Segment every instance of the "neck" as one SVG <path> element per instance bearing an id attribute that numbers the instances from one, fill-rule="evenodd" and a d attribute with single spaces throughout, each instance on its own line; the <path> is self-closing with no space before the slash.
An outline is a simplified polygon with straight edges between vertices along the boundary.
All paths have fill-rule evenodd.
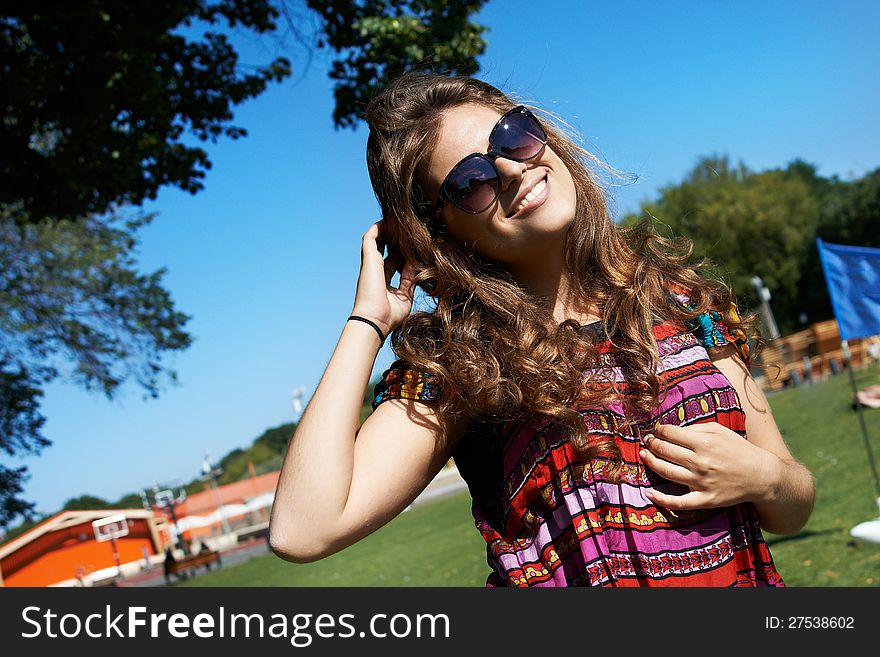
<path id="1" fill-rule="evenodd" d="M 568 319 L 574 319 L 584 324 L 602 318 L 598 308 L 587 300 L 580 300 L 574 292 L 569 273 L 565 265 L 565 244 L 559 244 L 550 251 L 526 263 L 520 263 L 510 268 L 513 275 L 528 292 L 544 301 L 546 308 L 550 309 L 556 322 L 560 323 Z"/>

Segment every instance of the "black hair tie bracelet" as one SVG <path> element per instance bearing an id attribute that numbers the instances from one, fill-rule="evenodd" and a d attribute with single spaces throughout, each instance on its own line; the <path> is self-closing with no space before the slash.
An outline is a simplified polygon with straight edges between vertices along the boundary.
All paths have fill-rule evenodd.
<path id="1" fill-rule="evenodd" d="M 378 326 L 372 321 L 363 317 L 352 315 L 346 320 L 355 320 L 363 322 L 371 326 L 377 333 L 380 339 L 380 344 L 384 344 L 386 337 Z"/>

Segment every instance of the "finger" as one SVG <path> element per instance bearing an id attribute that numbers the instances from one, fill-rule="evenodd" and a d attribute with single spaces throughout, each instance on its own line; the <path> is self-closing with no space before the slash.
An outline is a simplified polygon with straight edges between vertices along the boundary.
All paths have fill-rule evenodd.
<path id="1" fill-rule="evenodd" d="M 681 428 L 699 432 L 716 432 L 724 427 L 716 421 L 708 421 L 706 422 L 699 422 L 683 426 L 674 424 L 659 424 L 657 428 Z"/>
<path id="2" fill-rule="evenodd" d="M 362 242 L 365 252 L 367 248 L 376 245 L 379 235 L 379 229 L 378 224 L 372 224 L 363 235 Z"/>
<path id="3" fill-rule="evenodd" d="M 644 437 L 643 444 L 649 449 L 651 453 L 668 461 L 681 465 L 688 466 L 693 464 L 693 457 L 695 453 L 692 449 L 685 447 L 652 434 L 649 434 Z"/>
<path id="4" fill-rule="evenodd" d="M 387 224 L 383 218 L 374 225 L 378 227 L 378 233 L 376 241 L 378 250 L 381 254 L 385 254 L 385 249 L 388 243 L 388 235 Z"/>
<path id="5" fill-rule="evenodd" d="M 416 269 L 408 260 L 402 259 L 402 266 L 400 269 L 401 281 L 407 281 L 411 283 L 415 282 L 416 274 L 417 274 Z"/>
<path id="6" fill-rule="evenodd" d="M 390 285 L 392 279 L 395 273 L 399 268 L 403 258 L 399 255 L 395 254 L 391 254 L 384 259 L 384 268 L 386 283 L 386 285 Z"/>
<path id="7" fill-rule="evenodd" d="M 705 508 L 711 508 L 706 500 L 705 495 L 698 491 L 693 491 L 680 495 L 671 495 L 652 490 L 644 490 L 644 495 L 656 505 L 661 506 L 674 511 L 691 510 Z"/>
<path id="8" fill-rule="evenodd" d="M 415 268 L 407 261 L 403 261 L 403 266 L 400 271 L 400 281 L 398 289 L 404 296 L 410 300 L 413 298 L 415 282 L 416 272 Z"/>
<path id="9" fill-rule="evenodd" d="M 659 475 L 668 480 L 687 485 L 695 482 L 696 478 L 693 472 L 683 466 L 667 461 L 656 456 L 646 449 L 642 449 L 639 454 L 646 466 Z"/>
<path id="10" fill-rule="evenodd" d="M 367 229 L 364 235 L 365 239 L 368 235 L 374 242 L 378 238 L 381 231 L 381 226 L 382 220 L 374 223 Z"/>
<path id="11" fill-rule="evenodd" d="M 669 430 L 674 431 L 680 429 L 693 432 L 710 433 L 717 432 L 725 427 L 716 421 L 708 421 L 706 422 L 699 422 L 687 425 L 667 424 L 657 424 L 655 428 L 655 432 Z"/>
<path id="12" fill-rule="evenodd" d="M 412 281 L 404 281 L 401 285 L 395 292 L 398 297 L 412 304 L 414 300 L 414 291 L 415 287 Z"/>
<path id="13" fill-rule="evenodd" d="M 382 252 L 377 241 L 379 238 L 379 229 L 376 223 L 364 233 L 362 241 L 362 259 L 368 258 L 371 262 L 382 258 Z"/>
<path id="14" fill-rule="evenodd" d="M 661 425 L 657 427 L 656 434 L 668 441 L 690 449 L 698 453 L 717 448 L 730 439 L 741 439 L 740 434 L 715 422 L 691 425 L 684 427 L 673 425 Z"/>
<path id="15" fill-rule="evenodd" d="M 698 445 L 705 437 L 705 431 L 693 429 L 698 425 L 683 426 L 668 424 L 661 424 L 654 428 L 653 434 L 667 441 L 686 448 L 692 449 Z"/>

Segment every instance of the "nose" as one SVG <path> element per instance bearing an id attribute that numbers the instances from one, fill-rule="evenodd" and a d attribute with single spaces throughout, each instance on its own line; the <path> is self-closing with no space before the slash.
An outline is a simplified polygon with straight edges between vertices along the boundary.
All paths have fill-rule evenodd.
<path id="1" fill-rule="evenodd" d="M 502 189 L 507 189 L 510 184 L 522 180 L 523 176 L 527 170 L 527 163 L 501 157 L 496 157 L 494 161 L 497 168 L 503 179 Z"/>

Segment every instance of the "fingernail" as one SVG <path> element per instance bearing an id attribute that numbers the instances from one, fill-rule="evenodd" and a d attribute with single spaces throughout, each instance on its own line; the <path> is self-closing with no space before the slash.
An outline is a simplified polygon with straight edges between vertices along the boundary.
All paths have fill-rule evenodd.
<path id="1" fill-rule="evenodd" d="M 639 453 L 640 458 L 644 459 L 647 453 L 646 450 L 642 449 L 644 450 L 640 450 Z"/>

